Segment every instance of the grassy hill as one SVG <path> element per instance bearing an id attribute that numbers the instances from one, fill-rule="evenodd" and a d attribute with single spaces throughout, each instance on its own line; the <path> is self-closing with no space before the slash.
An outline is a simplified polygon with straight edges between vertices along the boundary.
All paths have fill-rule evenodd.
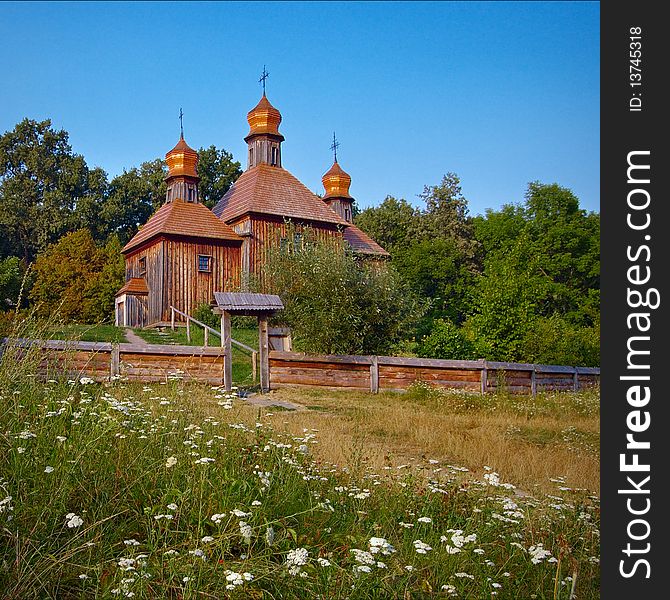
<path id="1" fill-rule="evenodd" d="M 333 464 L 324 457 L 319 444 L 333 434 L 309 424 L 308 411 L 292 413 L 251 406 L 216 387 L 190 385 L 177 381 L 154 385 L 94 384 L 87 381 L 37 381 L 34 356 L 16 357 L 8 349 L 0 364 L 0 584 L 6 599 L 59 598 L 305 598 L 567 598 L 594 599 L 599 597 L 599 509 L 597 497 L 558 478 L 550 495 L 516 488 L 488 464 L 470 471 L 444 455 L 425 455 L 411 464 L 398 464 L 390 456 L 384 466 L 370 463 L 364 436 L 360 446 L 348 445 L 346 463 Z M 303 402 L 329 411 L 328 398 L 310 395 Z M 435 412 L 457 412 L 457 405 L 447 401 L 434 407 Z M 518 443 L 552 444 L 552 440 L 527 440 L 528 432 L 520 431 Z M 290 432 L 288 415 L 301 418 L 302 430 Z M 405 401 L 426 406 L 434 399 L 410 398 Z M 355 415 L 353 401 L 342 409 Z"/>

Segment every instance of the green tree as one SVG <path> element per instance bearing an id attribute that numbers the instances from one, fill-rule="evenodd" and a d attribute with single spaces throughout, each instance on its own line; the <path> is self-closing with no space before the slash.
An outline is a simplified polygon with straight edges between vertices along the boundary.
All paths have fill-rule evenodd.
<path id="1" fill-rule="evenodd" d="M 461 360 L 469 360 L 479 358 L 479 353 L 475 344 L 469 339 L 462 329 L 449 320 L 443 319 L 437 319 L 432 322 L 432 327 L 429 333 L 422 338 L 418 344 L 417 349 L 417 354 L 422 357 Z"/>
<path id="2" fill-rule="evenodd" d="M 36 279 L 31 291 L 31 299 L 35 303 L 38 313 L 45 316 L 57 313 L 64 319 L 71 322 L 94 323 L 105 321 L 111 317 L 114 301 L 114 293 L 122 286 L 124 279 L 124 262 L 120 252 L 121 247 L 117 238 L 112 237 L 104 247 L 98 247 L 87 229 L 82 229 L 65 235 L 60 240 L 38 256 L 35 265 Z"/>
<path id="3" fill-rule="evenodd" d="M 200 178 L 199 187 L 200 201 L 211 209 L 215 205 L 242 173 L 240 162 L 233 160 L 232 154 L 223 149 L 217 149 L 213 144 L 207 148 L 199 148 L 198 153 L 199 159 L 197 172 Z"/>
<path id="4" fill-rule="evenodd" d="M 257 281 L 256 288 L 281 296 L 285 309 L 276 316 L 279 322 L 292 328 L 295 345 L 300 350 L 320 353 L 381 354 L 389 352 L 399 343 L 411 335 L 415 324 L 423 310 L 423 305 L 401 280 L 392 268 L 376 267 L 361 263 L 339 242 L 318 241 L 306 230 L 302 238 L 308 243 L 302 248 L 271 249 L 265 268 L 263 282 Z"/>
<path id="5" fill-rule="evenodd" d="M 68 133 L 63 130 L 57 131 L 52 128 L 50 120 L 38 121 L 24 119 L 12 130 L 0 136 L 0 229 L 5 240 L 5 251 L 20 256 L 27 262 L 31 262 L 37 253 L 59 238 L 71 226 L 72 218 L 78 204 L 89 192 L 89 170 L 82 156 L 74 154 L 68 141 Z"/>
<path id="6" fill-rule="evenodd" d="M 388 195 L 385 200 L 377 207 L 371 207 L 363 210 L 355 217 L 355 224 L 367 233 L 393 255 L 395 250 L 411 240 L 418 225 L 419 211 L 403 199 L 397 199 Z"/>
<path id="7" fill-rule="evenodd" d="M 106 227 L 106 235 L 116 234 L 123 245 L 134 236 L 137 231 L 163 203 L 167 189 L 165 181 L 167 170 L 165 162 L 160 159 L 141 163 L 139 168 L 135 167 L 117 176 L 110 182 L 106 198 L 100 216 Z"/>
<path id="8" fill-rule="evenodd" d="M 16 257 L 8 257 L 4 259 L 0 259 L 0 310 L 6 310 L 14 307 L 17 303 L 23 275 L 20 260 Z"/>
<path id="9" fill-rule="evenodd" d="M 543 281 L 538 274 L 537 260 L 524 238 L 520 238 L 514 246 L 491 254 L 485 260 L 484 273 L 477 280 L 473 293 L 473 309 L 465 324 L 465 328 L 472 340 L 476 342 L 487 359 L 509 361 L 524 361 L 524 342 L 538 315 L 538 299 L 542 294 Z"/>

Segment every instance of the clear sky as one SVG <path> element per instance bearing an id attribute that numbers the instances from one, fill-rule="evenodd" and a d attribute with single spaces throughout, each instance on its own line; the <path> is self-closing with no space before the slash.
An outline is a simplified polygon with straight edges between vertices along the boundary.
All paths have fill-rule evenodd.
<path id="1" fill-rule="evenodd" d="M 12 129 L 22 118 L 51 119 L 55 127 L 68 130 L 73 150 L 84 156 L 89 166 L 102 166 L 111 176 L 165 154 L 179 139 L 178 111 L 183 106 L 185 137 L 193 148 L 212 145 L 229 150 L 246 168 L 246 114 L 262 96 L 258 81 L 264 64 L 268 69 L 267 96 L 283 115 L 283 165 L 315 192 L 322 192 L 321 175 L 333 164 L 330 147 L 333 130 L 339 139 L 338 163 L 352 176 L 351 192 L 361 207 L 377 205 L 389 194 L 420 205 L 417 196 L 425 185 L 436 185 L 449 170 L 459 175 L 473 215 L 523 198 L 528 181 L 556 182 L 573 190 L 587 210 L 599 211 L 600 31 L 598 2 L 423 2 L 83 3 L 4 3 L 0 3 L 0 53 L 5 63 L 0 91 L 0 133 Z"/>

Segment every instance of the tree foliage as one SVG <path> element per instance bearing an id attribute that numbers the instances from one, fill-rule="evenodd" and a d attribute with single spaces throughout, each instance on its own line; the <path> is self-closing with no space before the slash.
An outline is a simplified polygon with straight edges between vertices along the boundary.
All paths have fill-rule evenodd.
<path id="1" fill-rule="evenodd" d="M 8 257 L 4 259 L 0 259 L 0 310 L 6 310 L 15 306 L 19 300 L 18 296 L 21 288 L 22 275 L 23 275 L 20 260 L 16 257 Z"/>
<path id="2" fill-rule="evenodd" d="M 113 237 L 103 246 L 97 246 L 89 230 L 83 229 L 65 235 L 55 244 L 39 255 L 35 263 L 36 279 L 31 291 L 31 299 L 36 304 L 37 313 L 46 316 L 56 313 L 68 322 L 97 323 L 110 320 L 114 304 L 114 294 L 123 285 L 125 270 L 124 261 L 120 252 L 121 248 L 118 238 Z"/>
<path id="3" fill-rule="evenodd" d="M 67 131 L 53 129 L 49 120 L 39 121 L 24 119 L 12 130 L 0 136 L 0 231 L 5 239 L 5 252 L 21 257 L 28 262 L 71 227 L 77 207 L 88 200 L 90 193 L 89 178 L 98 178 L 99 172 L 91 175 L 83 157 L 72 152 Z"/>
<path id="4" fill-rule="evenodd" d="M 381 268 L 361 263 L 337 241 L 319 241 L 304 231 L 302 240 L 307 243 L 302 247 L 277 248 L 270 251 L 262 282 L 256 282 L 256 286 L 268 292 L 279 294 L 286 308 L 277 315 L 278 321 L 292 328 L 294 343 L 299 350 L 323 353 L 360 354 L 382 354 L 390 352 L 394 346 L 411 334 L 413 328 L 423 309 L 421 302 L 401 280 L 392 268 Z"/>
<path id="5" fill-rule="evenodd" d="M 200 178 L 199 191 L 201 202 L 211 209 L 215 205 L 242 173 L 240 162 L 233 160 L 232 154 L 223 149 L 217 149 L 213 144 L 207 148 L 201 148 L 197 151 L 199 156 L 198 169 L 198 174 Z"/>
<path id="6" fill-rule="evenodd" d="M 530 183 L 523 204 L 504 205 L 499 211 L 490 210 L 483 216 L 470 218 L 458 177 L 449 172 L 437 186 L 427 186 L 420 196 L 426 206 L 418 210 L 405 201 L 388 197 L 380 206 L 362 211 L 355 222 L 380 242 L 391 253 L 394 266 L 414 291 L 431 300 L 432 308 L 419 327 L 416 352 L 424 356 L 455 358 L 478 354 L 490 359 L 592 365 L 598 363 L 597 335 L 599 331 L 599 216 L 580 209 L 578 200 L 571 191 L 556 184 Z M 558 331 L 564 335 L 559 342 Z"/>

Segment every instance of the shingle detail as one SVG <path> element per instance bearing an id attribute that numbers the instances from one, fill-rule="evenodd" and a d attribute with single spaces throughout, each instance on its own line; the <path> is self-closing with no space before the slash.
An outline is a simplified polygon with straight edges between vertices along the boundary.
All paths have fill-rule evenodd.
<path id="1" fill-rule="evenodd" d="M 344 230 L 343 235 L 344 239 L 351 247 L 354 252 L 362 254 L 375 255 L 387 257 L 391 255 L 365 233 L 354 225 L 350 225 Z"/>
<path id="2" fill-rule="evenodd" d="M 244 172 L 213 209 L 214 214 L 227 223 L 247 214 L 252 213 L 273 215 L 292 219 L 337 224 L 346 227 L 350 225 L 332 210 L 315 194 L 284 168 L 260 164 Z"/>
<path id="3" fill-rule="evenodd" d="M 219 219 L 205 206 L 198 203 L 186 202 L 180 199 L 176 199 L 163 205 L 125 246 L 121 252 L 125 253 L 158 235 L 177 235 L 191 237 L 234 241 L 242 243 L 242 239 L 234 230 Z"/>

